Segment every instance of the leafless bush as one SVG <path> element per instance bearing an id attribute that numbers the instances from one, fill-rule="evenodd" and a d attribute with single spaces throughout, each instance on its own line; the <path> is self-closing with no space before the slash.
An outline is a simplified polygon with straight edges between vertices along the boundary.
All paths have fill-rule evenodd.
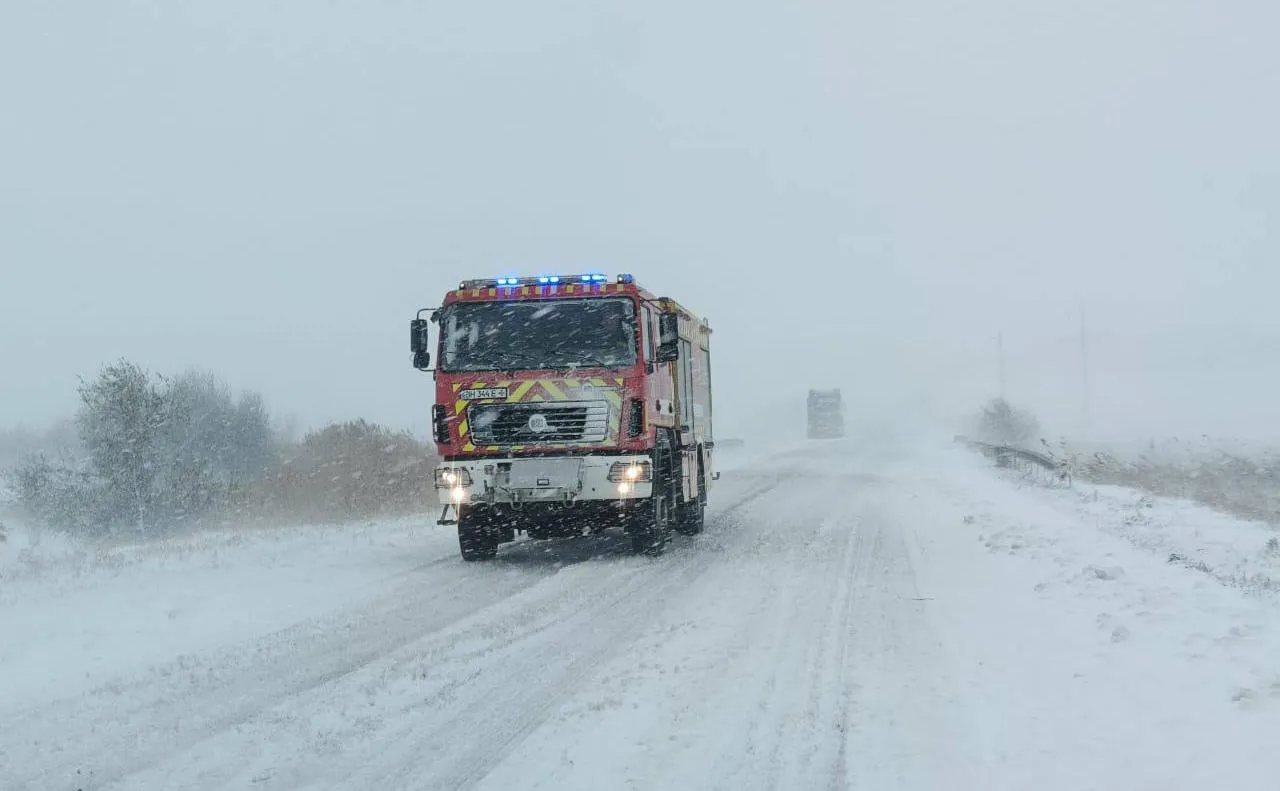
<path id="1" fill-rule="evenodd" d="M 362 420 L 333 424 L 297 440 L 275 433 L 261 397 L 252 392 L 236 396 L 211 374 L 187 373 L 174 378 L 154 375 L 124 360 L 106 367 L 79 388 L 81 405 L 76 417 L 78 452 L 32 454 L 5 474 L 17 505 L 34 524 L 89 535 L 128 529 L 147 536 L 237 521 L 336 521 L 425 510 L 436 503 L 431 481 L 432 449 L 408 435 Z M 13 435 L 30 445 L 33 435 Z"/>
<path id="2" fill-rule="evenodd" d="M 984 405 L 976 417 L 973 429 L 975 439 L 992 444 L 1026 447 L 1035 440 L 1039 431 L 1039 423 L 1033 415 L 1026 411 L 1015 407 L 1004 398 L 995 398 Z"/>
<path id="3" fill-rule="evenodd" d="M 1128 456 L 1100 450 L 1085 452 L 1078 449 L 1071 453 L 1075 475 L 1095 483 L 1117 485 L 1139 489 L 1157 495 L 1192 500 L 1219 510 L 1246 518 L 1280 524 L 1280 453 L 1275 450 L 1256 450 L 1248 454 L 1209 442 L 1187 443 L 1177 439 L 1159 443 L 1150 443 L 1145 451 Z"/>
<path id="4" fill-rule="evenodd" d="M 245 502 L 245 511 L 252 516 L 289 521 L 342 521 L 350 519 L 421 512 L 431 508 L 436 502 L 432 485 L 432 471 L 435 461 L 432 449 L 406 432 L 398 432 L 362 419 L 331 425 L 306 435 L 301 442 L 281 449 L 281 461 L 254 486 Z"/>

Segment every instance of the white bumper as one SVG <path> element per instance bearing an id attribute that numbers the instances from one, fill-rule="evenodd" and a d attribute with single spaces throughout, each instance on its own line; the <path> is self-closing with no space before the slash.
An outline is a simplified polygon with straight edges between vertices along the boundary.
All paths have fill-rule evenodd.
<path id="1" fill-rule="evenodd" d="M 647 455 L 618 455 L 613 456 L 553 457 L 498 459 L 482 459 L 441 462 L 439 469 L 455 473 L 448 486 L 438 486 L 441 503 L 454 504 L 480 503 L 495 504 L 526 503 L 564 503 L 572 501 L 612 501 L 648 498 L 653 490 L 649 481 L 631 482 L 609 480 L 609 473 L 615 464 L 630 465 L 649 462 Z"/>

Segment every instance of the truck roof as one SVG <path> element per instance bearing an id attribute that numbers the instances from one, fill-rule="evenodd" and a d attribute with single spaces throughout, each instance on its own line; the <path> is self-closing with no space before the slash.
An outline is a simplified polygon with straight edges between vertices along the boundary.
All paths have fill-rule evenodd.
<path id="1" fill-rule="evenodd" d="M 456 302 L 528 300 L 559 298 L 584 298 L 611 295 L 635 295 L 647 302 L 658 304 L 662 310 L 676 312 L 701 326 L 705 332 L 711 332 L 709 323 L 671 298 L 659 297 L 640 286 L 629 273 L 617 275 L 613 280 L 602 274 L 577 274 L 573 275 L 542 275 L 534 277 L 504 277 L 463 280 L 457 289 L 447 292 L 444 301 L 445 306 Z"/>

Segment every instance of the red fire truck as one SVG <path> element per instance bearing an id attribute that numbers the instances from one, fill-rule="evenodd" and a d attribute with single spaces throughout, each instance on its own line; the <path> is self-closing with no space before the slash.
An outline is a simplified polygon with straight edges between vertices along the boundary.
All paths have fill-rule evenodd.
<path id="1" fill-rule="evenodd" d="M 442 462 L 434 474 L 444 506 L 440 524 L 457 524 L 462 557 L 468 561 L 493 559 L 499 546 L 522 532 L 535 539 L 576 535 L 621 526 L 637 552 L 660 555 L 672 533 L 699 534 L 714 473 L 709 324 L 668 298 L 655 296 L 625 274 L 612 278 L 594 273 L 469 280 L 446 294 L 441 308 L 423 308 L 411 323 L 411 349 L 415 368 L 434 373 L 433 433 Z M 431 368 L 431 324 L 436 324 L 436 366 Z"/>

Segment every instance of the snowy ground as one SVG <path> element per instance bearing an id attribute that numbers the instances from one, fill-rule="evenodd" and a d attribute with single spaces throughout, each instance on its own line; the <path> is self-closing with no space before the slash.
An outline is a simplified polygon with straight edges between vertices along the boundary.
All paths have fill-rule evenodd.
<path id="1" fill-rule="evenodd" d="M 76 550 L 9 556 L 0 579 L 0 789 L 767 789 L 1275 789 L 1280 775 L 1280 606 L 1263 588 L 1236 586 L 1168 554 L 1266 571 L 1266 528 L 1112 490 L 1055 491 L 1017 485 L 966 452 L 947 448 L 861 447 L 856 439 L 728 465 L 704 536 L 677 540 L 664 559 L 632 558 L 618 536 L 507 547 L 493 564 L 462 564 L 451 530 L 410 522 L 218 535 L 142 549 Z"/>

